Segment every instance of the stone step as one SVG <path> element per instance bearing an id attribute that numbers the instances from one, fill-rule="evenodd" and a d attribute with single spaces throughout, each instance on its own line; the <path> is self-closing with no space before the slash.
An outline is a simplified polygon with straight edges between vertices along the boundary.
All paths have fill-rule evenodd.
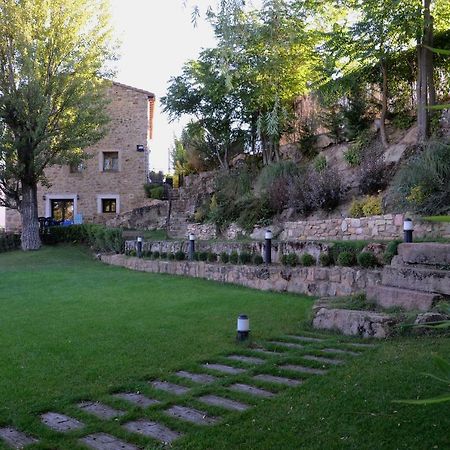
<path id="1" fill-rule="evenodd" d="M 279 357 L 284 355 L 283 353 L 259 348 L 252 348 L 251 351 L 266 355 L 270 357 Z"/>
<path id="2" fill-rule="evenodd" d="M 190 390 L 190 388 L 176 384 L 165 381 L 162 381 L 157 380 L 150 382 L 150 384 L 153 388 L 164 391 L 171 394 L 178 395 L 183 395 L 187 394 Z"/>
<path id="3" fill-rule="evenodd" d="M 163 425 L 156 422 L 150 421 L 144 419 L 140 419 L 140 420 L 129 422 L 123 425 L 123 428 L 130 432 L 142 435 L 148 437 L 150 437 L 164 443 L 169 444 L 182 436 L 182 433 L 174 431 L 167 427 Z"/>
<path id="4" fill-rule="evenodd" d="M 78 440 L 79 442 L 86 446 L 95 450 L 140 450 L 135 446 L 125 442 L 111 435 L 104 433 L 96 433 L 84 437 Z"/>
<path id="5" fill-rule="evenodd" d="M 21 449 L 25 447 L 39 442 L 38 440 L 26 434 L 11 427 L 0 428 L 0 440 L 2 440 L 10 447 L 14 449 Z"/>
<path id="6" fill-rule="evenodd" d="M 295 335 L 286 335 L 286 338 L 297 340 L 305 342 L 323 342 L 324 340 L 325 339 L 312 337 L 307 336 Z"/>
<path id="7" fill-rule="evenodd" d="M 239 355 L 230 355 L 226 358 L 231 360 L 249 364 L 258 365 L 263 364 L 266 362 L 265 360 L 260 358 L 247 356 Z"/>
<path id="8" fill-rule="evenodd" d="M 446 270 L 415 268 L 412 266 L 397 267 L 385 266 L 382 272 L 382 285 L 414 290 L 424 292 L 437 293 L 445 295 L 450 295 L 450 271 Z"/>
<path id="9" fill-rule="evenodd" d="M 279 347 L 283 347 L 295 349 L 304 349 L 304 345 L 296 343 L 285 342 L 279 341 L 269 341 L 268 343 Z"/>
<path id="10" fill-rule="evenodd" d="M 117 410 L 107 405 L 97 402 L 80 402 L 77 406 L 82 410 L 97 417 L 98 418 L 104 420 L 110 420 L 116 417 L 119 417 L 125 415 L 125 411 Z"/>
<path id="11" fill-rule="evenodd" d="M 247 410 L 250 406 L 246 404 L 233 400 L 227 398 L 221 397 L 214 395 L 204 395 L 206 396 L 199 397 L 198 400 L 203 403 L 210 405 L 221 407 L 228 410 L 243 411 Z"/>
<path id="12" fill-rule="evenodd" d="M 336 365 L 340 365 L 344 364 L 344 361 L 336 359 L 323 357 L 312 355 L 303 355 L 302 358 L 307 360 L 325 364 Z"/>
<path id="13" fill-rule="evenodd" d="M 66 433 L 72 431 L 78 430 L 84 427 L 84 423 L 74 418 L 59 413 L 49 412 L 41 415 L 41 420 L 44 425 L 57 432 Z"/>
<path id="14" fill-rule="evenodd" d="M 236 374 L 240 374 L 245 372 L 245 369 L 233 367 L 231 366 L 220 364 L 209 364 L 208 363 L 201 365 L 205 368 L 211 370 L 217 371 L 223 373 L 235 375 Z"/>
<path id="15" fill-rule="evenodd" d="M 450 244 L 440 243 L 403 243 L 398 246 L 397 252 L 404 264 L 415 264 L 441 266 L 450 266 Z"/>
<path id="16" fill-rule="evenodd" d="M 284 365 L 280 365 L 279 368 L 285 370 L 287 370 L 300 373 L 308 374 L 323 375 L 327 373 L 327 371 L 322 369 L 318 369 L 305 366 L 295 365 L 290 364 L 286 364 Z"/>
<path id="17" fill-rule="evenodd" d="M 271 398 L 275 396 L 273 392 L 250 385 L 241 383 L 235 383 L 229 387 L 230 390 L 238 392 L 242 392 L 250 395 L 265 398 Z"/>
<path id="18" fill-rule="evenodd" d="M 218 422 L 218 418 L 213 416 L 209 416 L 206 411 L 201 411 L 196 409 L 177 405 L 175 405 L 164 411 L 167 415 L 186 421 L 196 424 L 201 425 L 212 425 Z"/>
<path id="19" fill-rule="evenodd" d="M 182 378 L 188 379 L 193 382 L 203 384 L 210 384 L 215 382 L 219 379 L 217 377 L 207 374 L 199 374 L 181 370 L 181 371 L 176 372 L 175 375 Z"/>
<path id="20" fill-rule="evenodd" d="M 112 396 L 118 399 L 126 401 L 142 408 L 146 408 L 156 404 L 160 404 L 160 401 L 155 399 L 149 398 L 139 393 L 117 393 Z"/>
<path id="21" fill-rule="evenodd" d="M 372 286 L 367 288 L 366 293 L 367 299 L 374 302 L 384 308 L 400 307 L 406 310 L 413 310 L 426 311 L 430 310 L 433 306 L 442 297 L 438 294 L 412 290 L 409 289 L 378 285 L 379 286 Z"/>
<path id="22" fill-rule="evenodd" d="M 294 379 L 266 374 L 260 374 L 253 377 L 254 380 L 272 383 L 279 384 L 281 384 L 289 386 L 297 386 L 303 383 L 301 382 L 303 381 Z"/>
<path id="23" fill-rule="evenodd" d="M 335 354 L 340 354 L 352 356 L 360 356 L 361 354 L 360 352 L 356 352 L 348 350 L 333 348 L 324 348 L 320 350 L 321 352 Z"/>

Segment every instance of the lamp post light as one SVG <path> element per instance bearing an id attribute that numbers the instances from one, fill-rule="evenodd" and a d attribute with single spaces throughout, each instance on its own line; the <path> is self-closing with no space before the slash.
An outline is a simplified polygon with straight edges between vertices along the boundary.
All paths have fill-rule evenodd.
<path id="1" fill-rule="evenodd" d="M 249 319 L 247 315 L 242 314 L 238 316 L 237 323 L 237 340 L 239 341 L 243 341 L 248 339 L 250 331 L 249 324 Z"/>
<path id="2" fill-rule="evenodd" d="M 404 221 L 403 225 L 404 235 L 404 242 L 407 243 L 412 243 L 413 241 L 413 223 L 411 219 L 407 217 Z"/>
<path id="3" fill-rule="evenodd" d="M 188 257 L 190 261 L 194 261 L 195 247 L 195 235 L 192 233 L 190 233 L 189 236 L 189 248 Z"/>
<path id="4" fill-rule="evenodd" d="M 272 234 L 271 230 L 266 230 L 265 235 L 265 249 L 264 253 L 265 257 L 264 258 L 264 262 L 267 264 L 271 264 L 272 260 Z"/>
<path id="5" fill-rule="evenodd" d="M 139 236 L 138 238 L 137 236 L 137 254 L 138 258 L 142 258 L 142 254 L 143 238 Z"/>

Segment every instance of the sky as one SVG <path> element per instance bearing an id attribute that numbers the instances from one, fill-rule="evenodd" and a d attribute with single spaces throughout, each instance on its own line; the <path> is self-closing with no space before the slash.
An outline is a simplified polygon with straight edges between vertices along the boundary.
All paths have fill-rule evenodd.
<path id="1" fill-rule="evenodd" d="M 168 171 L 169 150 L 173 145 L 174 135 L 179 136 L 183 125 L 188 119 L 179 122 L 169 123 L 167 117 L 161 110 L 160 98 L 165 95 L 170 77 L 179 75 L 184 63 L 188 60 L 197 58 L 201 49 L 215 46 L 212 28 L 203 20 L 199 20 L 195 28 L 191 21 L 192 8 L 194 4 L 198 5 L 201 11 L 205 11 L 209 0 L 196 0 L 183 7 L 183 0 L 111 0 L 114 30 L 121 44 L 117 63 L 115 80 L 119 82 L 153 92 L 156 97 L 156 104 L 153 139 L 151 143 L 151 158 L 150 165 L 152 169 Z"/>

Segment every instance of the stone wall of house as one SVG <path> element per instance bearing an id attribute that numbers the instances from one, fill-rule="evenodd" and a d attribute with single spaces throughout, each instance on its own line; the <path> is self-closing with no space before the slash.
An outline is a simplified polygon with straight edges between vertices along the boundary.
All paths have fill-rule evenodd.
<path id="1" fill-rule="evenodd" d="M 150 260 L 140 259 L 123 255 L 102 255 L 101 260 L 108 264 L 125 267 L 134 270 L 155 273 L 162 273 L 200 278 L 227 283 L 231 283 L 262 290 L 269 291 L 287 292 L 319 296 L 342 296 L 349 295 L 363 291 L 368 286 L 380 283 L 381 279 L 381 271 L 373 270 L 335 267 L 329 268 L 318 267 L 296 268 L 288 268 L 280 266 L 242 266 L 218 264 L 199 262 Z"/>
<path id="2" fill-rule="evenodd" d="M 5 211 L 5 228 L 6 232 L 19 232 L 21 229 L 21 217 L 18 211 L 6 208 Z"/>
<path id="3" fill-rule="evenodd" d="M 279 239 L 290 241 L 302 240 L 389 240 L 403 238 L 403 228 L 404 214 L 387 214 L 383 215 L 360 218 L 350 218 L 289 222 L 284 222 L 284 229 Z M 422 222 L 413 217 L 414 229 L 414 236 L 418 238 L 427 237 L 450 237 L 450 223 L 444 223 Z"/>

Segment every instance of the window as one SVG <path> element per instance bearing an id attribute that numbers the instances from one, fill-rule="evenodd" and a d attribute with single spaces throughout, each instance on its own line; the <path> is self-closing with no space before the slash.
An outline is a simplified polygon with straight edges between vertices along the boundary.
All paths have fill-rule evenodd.
<path id="1" fill-rule="evenodd" d="M 102 213 L 116 213 L 116 199 L 110 199 L 104 198 L 101 200 L 102 208 Z"/>
<path id="2" fill-rule="evenodd" d="M 115 172 L 119 171 L 119 156 L 118 152 L 103 152 L 103 171 L 106 172 Z"/>

